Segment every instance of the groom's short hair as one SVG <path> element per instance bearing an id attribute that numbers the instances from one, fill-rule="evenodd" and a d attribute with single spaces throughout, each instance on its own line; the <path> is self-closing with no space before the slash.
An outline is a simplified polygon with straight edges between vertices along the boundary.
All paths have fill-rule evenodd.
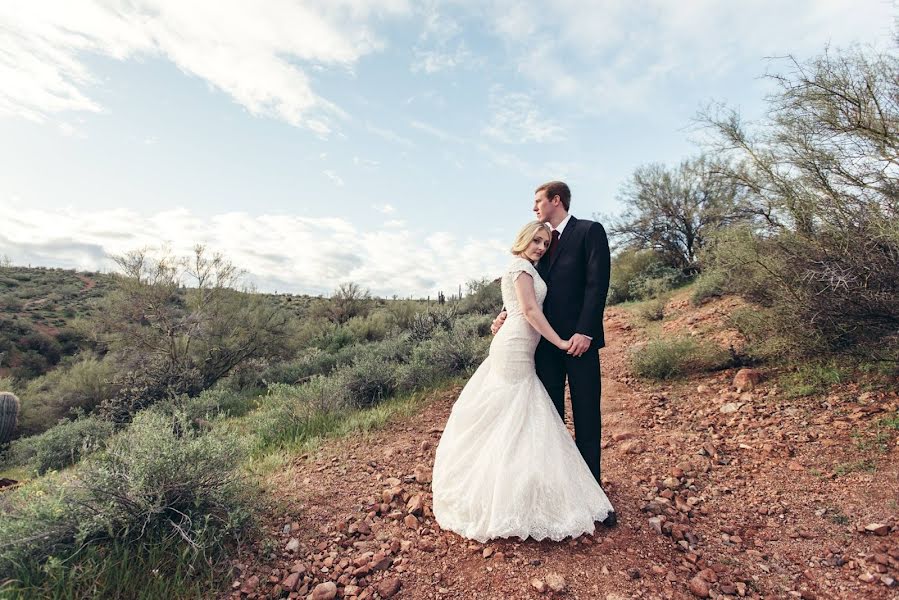
<path id="1" fill-rule="evenodd" d="M 567 184 L 561 181 L 552 181 L 543 184 L 535 189 L 535 194 L 545 190 L 547 196 L 550 200 L 557 195 L 559 196 L 562 204 L 567 212 L 570 206 L 571 193 Z"/>

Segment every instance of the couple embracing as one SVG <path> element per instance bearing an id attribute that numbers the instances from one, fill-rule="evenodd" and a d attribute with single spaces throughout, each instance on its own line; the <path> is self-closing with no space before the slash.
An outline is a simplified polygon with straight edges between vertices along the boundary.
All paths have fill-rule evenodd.
<path id="1" fill-rule="evenodd" d="M 567 184 L 555 180 L 536 188 L 534 210 L 538 219 L 522 228 L 512 248 L 514 257 L 500 282 L 505 310 L 495 320 L 489 354 L 465 386 L 454 405 L 436 451 L 432 483 L 434 516 L 441 527 L 477 541 L 510 537 L 559 540 L 593 532 L 597 521 L 612 527 L 617 522 L 615 512 L 600 485 L 600 370 L 598 349 L 604 346 L 602 318 L 609 284 L 610 254 L 606 233 L 598 222 L 576 219 L 569 214 L 571 194 Z M 566 377 L 570 391 L 576 441 L 572 439 L 563 421 Z"/>

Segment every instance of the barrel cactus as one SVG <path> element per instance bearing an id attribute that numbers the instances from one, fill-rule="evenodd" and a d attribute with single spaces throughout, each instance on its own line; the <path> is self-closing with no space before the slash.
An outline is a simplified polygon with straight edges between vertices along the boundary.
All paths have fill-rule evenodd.
<path id="1" fill-rule="evenodd" d="M 16 427 L 20 405 L 19 399 L 12 392 L 0 392 L 0 444 L 4 444 L 11 440 L 14 431 Z"/>

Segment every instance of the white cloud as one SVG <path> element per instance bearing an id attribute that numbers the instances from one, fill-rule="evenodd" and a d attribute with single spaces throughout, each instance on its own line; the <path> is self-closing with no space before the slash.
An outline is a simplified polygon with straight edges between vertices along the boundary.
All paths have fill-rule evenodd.
<path id="1" fill-rule="evenodd" d="M 338 186 L 342 188 L 345 184 L 344 180 L 332 170 L 326 170 L 322 173 Z"/>
<path id="2" fill-rule="evenodd" d="M 24 208 L 20 199 L 15 205 L 0 203 L 0 221 L 9 225 L 0 230 L 0 255 L 8 255 L 15 264 L 38 264 L 92 270 L 114 268 L 107 256 L 143 247 L 169 246 L 173 253 L 186 256 L 195 243 L 205 243 L 211 250 L 222 252 L 238 266 L 244 268 L 260 290 L 318 294 L 330 292 L 341 283 L 354 280 L 380 296 L 402 295 L 434 296 L 439 289 L 448 292 L 471 279 L 498 276 L 508 261 L 507 244 L 488 239 L 461 239 L 447 233 L 438 232 L 425 236 L 403 229 L 403 221 L 386 222 L 382 229 L 361 229 L 341 218 L 310 218 L 287 215 L 250 215 L 239 211 L 203 218 L 183 208 L 150 215 L 122 209 L 90 212 L 75 207 L 58 211 Z"/>
<path id="3" fill-rule="evenodd" d="M 358 156 L 354 156 L 353 161 L 354 165 L 362 167 L 368 169 L 375 169 L 380 163 L 379 161 L 371 159 L 362 158 Z"/>
<path id="4" fill-rule="evenodd" d="M 443 48 L 433 49 L 425 49 L 415 48 L 414 53 L 415 57 L 411 66 L 412 72 L 423 72 L 430 74 L 459 67 L 472 68 L 482 66 L 485 62 L 483 58 L 475 55 L 467 48 L 464 42 L 460 42 L 452 49 Z"/>
<path id="5" fill-rule="evenodd" d="M 535 142 L 542 143 L 563 141 L 566 136 L 564 129 L 559 123 L 541 114 L 532 96 L 518 92 L 506 92 L 499 86 L 494 86 L 490 93 L 489 106 L 492 114 L 491 121 L 483 130 L 484 134 L 496 140 L 507 143 L 520 143 Z"/>
<path id="6" fill-rule="evenodd" d="M 786 4 L 775 0 L 755 0 L 737 3 L 703 0 L 676 3 L 665 0 L 649 0 L 638 3 L 585 0 L 494 0 L 484 12 L 493 32 L 505 41 L 518 72 L 551 94 L 580 104 L 586 112 L 651 110 L 664 97 L 666 85 L 713 80 L 727 74 L 732 68 L 757 62 L 761 75 L 763 58 L 793 53 L 802 57 L 819 53 L 827 43 L 839 46 L 860 40 L 890 43 L 896 2 L 877 0 L 848 3 L 841 0 L 803 0 Z"/>
<path id="7" fill-rule="evenodd" d="M 414 146 L 412 141 L 387 128 L 377 126 L 367 123 L 366 128 L 368 131 L 388 141 L 409 147 Z"/>
<path id="8" fill-rule="evenodd" d="M 372 206 L 375 210 L 384 214 L 391 214 L 396 211 L 395 207 L 390 204 L 376 204 Z"/>
<path id="9" fill-rule="evenodd" d="M 442 129 L 427 123 L 417 120 L 413 120 L 409 122 L 413 128 L 428 134 L 445 142 L 451 142 L 460 143 L 464 140 L 456 135 L 448 132 Z"/>
<path id="10" fill-rule="evenodd" d="M 411 12 L 406 0 L 316 0 L 251 3 L 210 0 L 140 0 L 133 2 L 106 2 L 99 0 L 26 0 L 0 4 L 0 115 L 13 115 L 40 122 L 61 111 L 102 111 L 102 105 L 91 96 L 98 82 L 84 60 L 87 54 L 98 54 L 121 60 L 146 56 L 167 58 L 188 74 L 202 78 L 246 108 L 252 114 L 280 119 L 324 135 L 332 129 L 332 120 L 345 115 L 335 104 L 317 94 L 300 64 L 309 66 L 326 65 L 349 69 L 362 56 L 381 49 L 385 43 L 370 30 L 370 21 Z"/>

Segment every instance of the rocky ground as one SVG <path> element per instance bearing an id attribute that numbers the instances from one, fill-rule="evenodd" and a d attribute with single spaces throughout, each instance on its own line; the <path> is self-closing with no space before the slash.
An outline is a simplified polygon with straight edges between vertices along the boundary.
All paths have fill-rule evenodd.
<path id="1" fill-rule="evenodd" d="M 628 353 L 648 336 L 636 318 L 619 307 L 606 312 L 608 347 L 603 350 L 603 485 L 619 514 L 619 526 L 561 543 L 509 540 L 479 544 L 441 530 L 431 515 L 430 475 L 435 449 L 459 388 L 435 394 L 418 414 L 373 433 L 336 441 L 305 457 L 271 481 L 282 514 L 271 515 L 267 537 L 234 563 L 237 576 L 229 593 L 232 598 L 527 598 L 558 597 L 615 600 L 626 598 L 899 598 L 899 456 L 896 388 L 865 391 L 850 382 L 831 388 L 826 395 L 789 399 L 770 372 L 729 370 L 663 386 L 639 380 L 629 373 Z M 696 309 L 680 298 L 668 303 L 663 330 L 732 342 L 735 334 L 722 327 L 722 317 L 736 301 L 721 298 Z"/>

